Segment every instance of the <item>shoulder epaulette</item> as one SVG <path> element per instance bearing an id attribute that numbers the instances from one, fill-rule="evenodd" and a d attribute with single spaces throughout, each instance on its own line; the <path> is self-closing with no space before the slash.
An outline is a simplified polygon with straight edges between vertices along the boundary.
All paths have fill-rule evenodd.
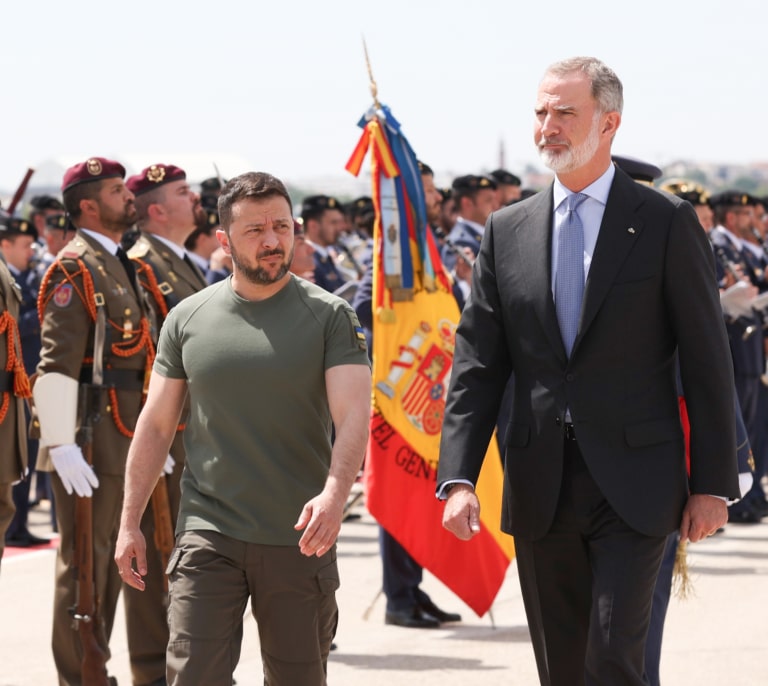
<path id="1" fill-rule="evenodd" d="M 132 259 L 140 258 L 144 258 L 149 252 L 151 247 L 148 241 L 147 242 L 142 236 L 130 249 L 128 252 L 128 256 Z"/>
<path id="2" fill-rule="evenodd" d="M 87 251 L 88 247 L 87 243 L 80 237 L 76 236 L 58 253 L 57 257 L 60 259 L 76 259 L 81 257 Z"/>

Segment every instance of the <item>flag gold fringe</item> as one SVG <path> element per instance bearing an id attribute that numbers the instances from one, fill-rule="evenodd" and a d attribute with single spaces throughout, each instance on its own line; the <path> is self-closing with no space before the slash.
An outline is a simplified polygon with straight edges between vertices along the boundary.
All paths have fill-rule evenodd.
<path id="1" fill-rule="evenodd" d="M 684 600 L 689 598 L 695 594 L 689 568 L 687 557 L 687 541 L 680 541 L 677 547 L 673 571 L 672 586 L 672 593 L 679 599 Z"/>

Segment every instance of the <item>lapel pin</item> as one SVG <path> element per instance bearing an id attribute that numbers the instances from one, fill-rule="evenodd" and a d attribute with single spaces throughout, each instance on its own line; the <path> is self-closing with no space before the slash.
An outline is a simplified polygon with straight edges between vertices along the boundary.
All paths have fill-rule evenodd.
<path id="1" fill-rule="evenodd" d="M 629 227 L 628 229 L 628 233 L 633 234 L 637 233 L 633 227 Z"/>

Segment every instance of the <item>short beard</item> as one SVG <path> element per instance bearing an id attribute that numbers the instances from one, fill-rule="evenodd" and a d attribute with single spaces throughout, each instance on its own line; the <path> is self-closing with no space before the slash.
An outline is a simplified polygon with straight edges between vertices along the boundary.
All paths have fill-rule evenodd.
<path id="1" fill-rule="evenodd" d="M 252 267 L 244 263 L 230 241 L 230 250 L 233 263 L 237 269 L 238 273 L 251 283 L 257 285 L 269 285 L 275 283 L 284 277 L 288 273 L 290 265 L 293 259 L 294 251 L 292 247 L 288 260 L 284 260 L 277 271 L 274 276 L 261 266 Z M 285 256 L 285 253 L 281 250 L 266 251 L 257 257 L 261 258 L 273 255 L 280 255 Z"/>
<path id="2" fill-rule="evenodd" d="M 137 219 L 137 213 L 134 205 L 130 203 L 121 214 L 110 214 L 110 210 L 105 212 L 102 208 L 101 217 L 101 223 L 106 230 L 121 235 L 135 224 Z"/>
<path id="3" fill-rule="evenodd" d="M 569 173 L 585 165 L 591 160 L 598 148 L 600 143 L 599 132 L 599 123 L 600 113 L 596 113 L 589 133 L 586 139 L 578 146 L 573 147 L 569 146 L 565 152 L 554 152 L 539 147 L 540 158 L 547 167 L 557 174 Z M 540 146 L 549 142 L 555 142 L 543 139 Z"/>

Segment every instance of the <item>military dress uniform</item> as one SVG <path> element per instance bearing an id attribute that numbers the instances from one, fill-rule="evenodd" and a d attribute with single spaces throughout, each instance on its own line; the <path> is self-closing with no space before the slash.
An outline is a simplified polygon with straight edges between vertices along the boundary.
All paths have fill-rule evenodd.
<path id="1" fill-rule="evenodd" d="M 8 264 L 8 269 L 16 283 L 21 297 L 16 318 L 19 338 L 23 357 L 24 370 L 29 377 L 33 374 L 39 360 L 40 340 L 40 325 L 37 313 L 37 300 L 39 284 L 38 272 L 35 266 L 28 266 L 21 271 L 12 264 Z M 27 436 L 27 445 L 26 452 L 28 457 L 27 476 L 13 487 L 13 497 L 15 513 L 5 533 L 6 543 L 13 546 L 47 545 L 47 539 L 35 537 L 28 529 L 30 475 L 35 471 L 38 446 L 36 440 Z M 3 219 L 5 226 L 0 225 L 0 236 L 11 237 L 27 237 L 36 241 L 38 235 L 33 224 L 29 221 L 16 218 Z M 26 407 L 24 414 L 26 427 L 29 415 Z"/>
<path id="2" fill-rule="evenodd" d="M 107 657 L 118 596 L 123 585 L 113 559 L 119 524 L 127 453 L 141 406 L 154 352 L 146 306 L 137 288 L 127 256 L 121 256 L 117 246 L 109 237 L 79 229 L 46 273 L 40 288 L 39 307 L 42 329 L 41 359 L 33 392 L 42 436 L 51 445 L 66 444 L 69 439 L 50 440 L 52 427 L 62 424 L 61 416 L 72 417 L 79 427 L 83 420 L 81 404 L 84 384 L 91 384 L 97 359 L 103 362 L 103 385 L 93 426 L 92 464 L 99 483 L 92 495 L 93 571 L 98 612 L 93 634 Z M 61 542 L 57 551 L 52 647 L 60 684 L 81 685 L 82 649 L 79 634 L 70 612 L 78 599 L 78 584 L 72 572 L 76 531 L 75 511 L 76 495 L 68 493 L 58 473 L 51 475 Z M 75 183 L 125 176 L 122 165 L 98 157 L 69 170 L 65 178 L 75 172 Z M 41 448 L 38 469 L 55 470 L 47 448 Z"/>
<path id="3" fill-rule="evenodd" d="M 5 543 L 5 532 L 14 514 L 12 494 L 12 484 L 24 477 L 27 467 L 27 449 L 24 398 L 29 395 L 29 383 L 24 371 L 21 346 L 17 326 L 21 293 L 4 262 L 0 258 L 0 559 L 4 551 Z"/>
<path id="4" fill-rule="evenodd" d="M 755 311 L 736 317 L 726 317 L 726 325 L 733 362 L 736 389 L 750 441 L 754 445 L 756 438 L 756 421 L 757 405 L 760 377 L 764 370 L 762 322 Z M 728 265 L 735 266 L 755 284 L 753 272 L 742 249 L 738 249 L 723 227 L 717 227 L 709 234 L 715 253 L 718 278 L 720 279 Z"/>
<path id="5" fill-rule="evenodd" d="M 485 229 L 484 225 L 459 217 L 456 223 L 449 233 L 442 249 L 441 256 L 443 263 L 449 271 L 456 267 L 457 251 L 468 247 L 476 257 L 479 252 L 480 246 Z M 454 197 L 471 195 L 474 199 L 476 192 L 489 189 L 496 190 L 497 184 L 493 178 L 484 176 L 470 175 L 455 178 L 451 186 Z"/>
<path id="6" fill-rule="evenodd" d="M 166 615 L 167 595 L 165 588 L 165 560 L 155 543 L 156 522 L 163 522 L 162 516 L 156 517 L 154 497 L 148 504 L 142 517 L 141 527 L 147 546 L 147 570 L 145 591 L 139 591 L 126 585 L 124 592 L 129 653 L 134 684 L 163 683 L 169 634 Z M 137 275 L 142 288 L 148 293 L 158 332 L 169 310 L 183 299 L 207 286 L 205 276 L 186 254 L 182 257 L 161 239 L 149 233 L 143 233 L 128 253 L 137 266 Z M 189 408 L 187 402 L 170 453 L 175 462 L 172 474 L 161 476 L 167 493 L 170 519 L 174 530 L 180 502 L 180 481 L 185 459 L 183 440 L 183 424 Z M 186 178 L 173 172 L 174 168 L 163 165 L 152 165 L 169 170 L 164 178 L 170 180 Z M 142 187 L 132 183 L 134 176 L 127 180 L 128 187 L 138 196 Z"/>

